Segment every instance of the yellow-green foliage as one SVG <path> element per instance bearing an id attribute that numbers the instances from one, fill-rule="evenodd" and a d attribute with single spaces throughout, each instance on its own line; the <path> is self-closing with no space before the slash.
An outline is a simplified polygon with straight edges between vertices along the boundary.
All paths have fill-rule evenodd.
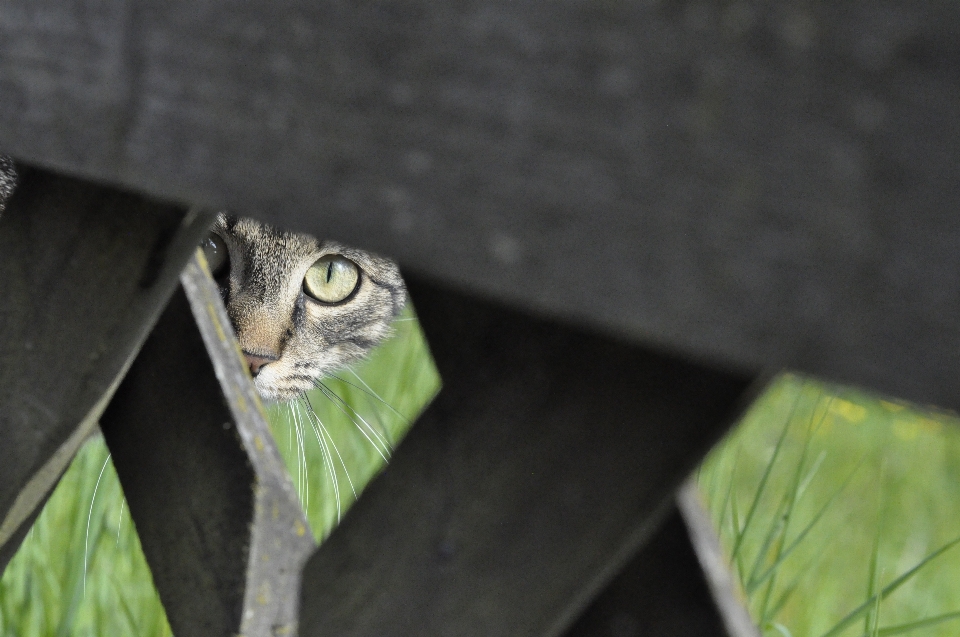
<path id="1" fill-rule="evenodd" d="M 122 498 L 120 487 L 102 439 L 97 437 L 86 444 L 62 479 L 0 581 L 0 634 L 4 637 L 141 635 L 162 636 L 170 633 L 135 532 Z M 96 499 L 91 509 L 91 500 L 96 489 Z"/>
<path id="2" fill-rule="evenodd" d="M 789 509 L 786 547 L 824 509 L 822 517 L 776 570 L 774 585 L 767 602 L 767 613 L 795 582 L 797 587 L 773 619 L 795 636 L 821 636 L 872 594 L 918 564 L 931 552 L 960 536 L 960 420 L 954 415 L 913 408 L 897 401 L 882 400 L 870 394 L 785 374 L 754 404 L 739 427 L 707 458 L 698 478 L 729 551 L 736 547 L 735 516 L 742 530 L 767 466 L 786 427 L 786 433 L 736 560 L 743 581 L 774 562 L 778 540 L 768 541 L 772 527 L 776 539 Z M 935 558 L 879 604 L 879 635 L 887 628 L 960 610 L 960 546 Z M 960 621 L 948 621 L 913 632 L 924 637 L 960 635 Z M 802 496 L 790 505 L 789 496 L 803 455 L 800 482 L 810 481 Z M 760 617 L 767 592 L 764 585 L 750 593 L 751 610 Z M 859 635 L 872 632 L 866 617 L 852 623 L 842 634 Z M 876 546 L 876 581 L 871 590 L 871 567 Z M 783 634 L 770 625 L 765 634 Z"/>

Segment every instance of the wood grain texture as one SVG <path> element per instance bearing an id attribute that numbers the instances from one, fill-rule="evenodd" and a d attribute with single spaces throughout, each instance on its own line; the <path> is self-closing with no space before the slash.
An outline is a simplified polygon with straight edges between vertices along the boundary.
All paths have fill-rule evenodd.
<path id="1" fill-rule="evenodd" d="M 697 365 L 553 322 L 543 321 L 444 289 L 421 279 L 408 277 L 409 290 L 445 385 L 399 447 L 387 470 L 373 482 L 308 564 L 304 573 L 301 629 L 303 636 L 380 637 L 418 636 L 559 635 L 655 530 L 670 503 L 673 491 L 736 416 L 750 377 Z"/>
<path id="2" fill-rule="evenodd" d="M 0 147 L 23 158 L 181 200 L 215 205 L 398 256 L 406 268 L 547 316 L 561 317 L 638 342 L 657 342 L 697 356 L 750 367 L 790 367 L 949 407 L 960 408 L 960 194 L 960 5 L 949 0 L 767 3 L 665 0 L 648 2 L 501 0 L 254 1 L 202 0 L 10 0 L 0 13 Z"/>
<path id="3" fill-rule="evenodd" d="M 18 188 L 0 219 L 0 437 L 0 566 L 4 567 L 15 551 L 36 510 L 95 424 L 106 403 L 176 284 L 178 273 L 212 220 L 209 215 L 188 213 L 181 207 L 24 167 Z"/>

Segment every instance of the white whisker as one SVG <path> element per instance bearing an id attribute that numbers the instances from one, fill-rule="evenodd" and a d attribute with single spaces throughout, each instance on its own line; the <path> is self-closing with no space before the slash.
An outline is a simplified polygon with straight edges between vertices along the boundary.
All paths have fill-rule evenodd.
<path id="1" fill-rule="evenodd" d="M 321 382 L 318 387 L 327 398 L 345 415 L 351 420 L 361 433 L 375 449 L 384 461 L 386 464 L 390 461 L 381 449 L 352 416 L 337 403 L 337 400 L 344 402 L 339 397 L 334 394 L 324 385 Z"/>
<path id="2" fill-rule="evenodd" d="M 389 429 L 384 421 L 381 411 L 378 406 L 370 396 L 366 396 L 366 403 L 372 416 L 371 420 L 375 421 L 377 430 L 383 435 L 388 438 L 387 442 L 388 442 L 390 453 L 393 454 L 393 445 L 391 439 L 390 441 Z"/>
<path id="3" fill-rule="evenodd" d="M 302 427 L 302 423 L 295 419 L 294 426 L 297 438 L 297 448 L 298 490 L 303 495 L 306 491 L 303 481 L 306 465 L 305 450 L 303 442 L 303 437 L 304 433 Z M 305 497 L 304 502 L 309 501 Z"/>
<path id="4" fill-rule="evenodd" d="M 83 574 L 83 594 L 85 599 L 86 578 L 87 574 L 89 544 L 89 535 L 93 509 L 97 493 L 102 476 L 111 456 L 109 453 L 99 473 L 89 508 L 85 539 L 84 565 Z"/>
<path id="5" fill-rule="evenodd" d="M 293 454 L 293 448 L 292 444 L 293 436 L 290 436 L 289 427 L 287 431 L 288 435 L 288 456 Z M 296 416 L 293 407 L 291 403 L 287 403 L 291 416 L 291 422 L 295 420 Z"/>
<path id="6" fill-rule="evenodd" d="M 331 483 L 335 493 L 337 510 L 337 521 L 340 522 L 342 513 L 339 485 L 339 481 L 337 475 L 331 452 L 325 440 L 321 437 L 309 417 L 313 411 L 312 405 L 309 404 L 309 400 L 304 393 L 302 397 L 309 408 L 307 412 L 307 418 L 313 428 L 319 444 L 325 464 L 327 465 L 329 475 L 331 479 Z"/>
<path id="7" fill-rule="evenodd" d="M 356 415 L 367 428 L 370 433 L 374 435 L 383 447 L 387 454 L 391 455 L 393 450 L 392 446 L 376 429 L 371 426 L 355 408 L 344 400 L 332 390 L 329 386 L 325 385 L 322 381 L 318 380 L 316 384 L 322 385 L 327 392 L 334 397 L 337 401 Z"/>
<path id="8" fill-rule="evenodd" d="M 309 408 L 308 421 L 312 414 L 313 418 L 311 421 L 317 434 L 316 425 L 318 424 L 329 442 L 333 447 L 344 470 L 354 496 L 356 501 L 358 495 L 351 477 L 344 461 L 334 440 L 328 430 L 319 418 L 312 406 L 308 396 L 304 395 L 305 399 Z"/>
<path id="9" fill-rule="evenodd" d="M 331 375 L 332 378 L 336 379 L 361 391 L 374 398 L 389 409 L 409 425 L 413 422 L 406 416 L 396 409 L 388 402 L 383 399 L 353 370 L 349 370 L 363 386 L 362 387 L 343 378 L 335 375 Z"/>
<path id="10" fill-rule="evenodd" d="M 302 473 L 300 464 L 299 449 L 299 444 L 295 448 L 297 452 L 296 459 L 296 466 L 297 474 L 296 487 L 299 495 L 301 492 L 301 477 Z M 291 444 L 291 448 L 293 448 L 293 439 L 295 438 L 299 439 L 298 424 L 296 418 L 293 418 L 292 425 L 293 431 L 290 438 Z"/>
<path id="11" fill-rule="evenodd" d="M 301 437 L 299 442 L 300 446 L 301 455 L 303 459 L 303 463 L 305 470 L 307 467 L 307 460 L 306 449 L 307 445 L 306 427 L 305 427 L 302 415 L 298 413 L 299 428 Z M 309 477 L 307 473 L 305 477 L 305 491 L 307 496 L 304 501 L 308 503 L 309 487 Z"/>

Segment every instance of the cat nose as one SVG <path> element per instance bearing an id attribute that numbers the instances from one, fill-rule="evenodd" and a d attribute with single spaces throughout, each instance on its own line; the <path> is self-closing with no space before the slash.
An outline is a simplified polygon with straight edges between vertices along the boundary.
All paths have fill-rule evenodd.
<path id="1" fill-rule="evenodd" d="M 262 367 L 277 360 L 277 356 L 269 356 L 257 355 L 244 351 L 244 356 L 249 368 L 252 377 L 255 377 L 259 374 Z"/>

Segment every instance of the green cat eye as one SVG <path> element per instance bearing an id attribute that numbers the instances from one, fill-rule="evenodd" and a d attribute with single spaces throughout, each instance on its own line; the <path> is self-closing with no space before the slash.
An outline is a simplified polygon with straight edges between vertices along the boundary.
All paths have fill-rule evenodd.
<path id="1" fill-rule="evenodd" d="M 342 301 L 351 295 L 357 287 L 360 278 L 358 266 L 347 258 L 339 255 L 327 255 L 317 260 L 306 273 L 304 280 L 304 291 L 313 298 L 319 301 L 327 303 L 334 303 Z"/>
<path id="2" fill-rule="evenodd" d="M 228 262 L 228 252 L 226 244 L 223 238 L 215 232 L 210 232 L 201 244 L 211 275 L 216 276 L 222 272 Z"/>

